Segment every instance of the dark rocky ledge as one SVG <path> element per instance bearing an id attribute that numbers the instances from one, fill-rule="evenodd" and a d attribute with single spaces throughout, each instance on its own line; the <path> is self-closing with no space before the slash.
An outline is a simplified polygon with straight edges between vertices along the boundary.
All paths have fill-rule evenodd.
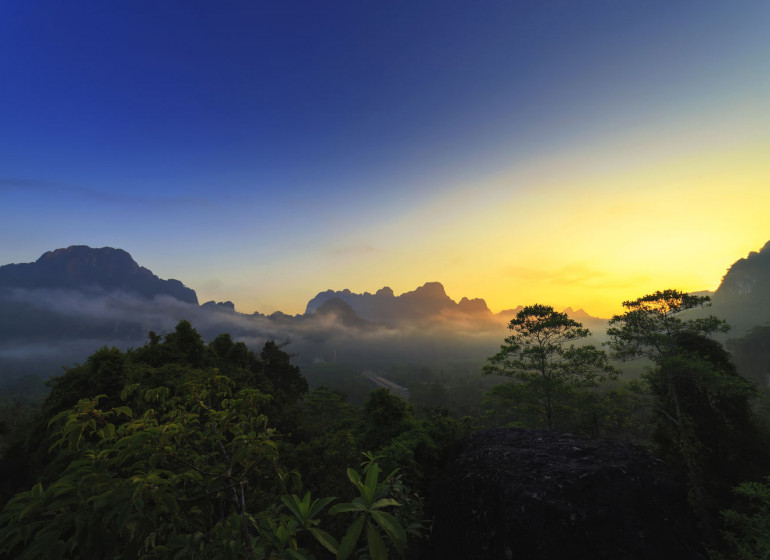
<path id="1" fill-rule="evenodd" d="M 472 434 L 454 448 L 429 497 L 434 523 L 429 554 L 434 558 L 471 560 L 476 559 L 699 559 L 704 557 L 686 502 L 685 491 L 661 461 L 645 451 L 624 442 L 581 439 L 570 434 L 511 428 L 497 428 Z"/>

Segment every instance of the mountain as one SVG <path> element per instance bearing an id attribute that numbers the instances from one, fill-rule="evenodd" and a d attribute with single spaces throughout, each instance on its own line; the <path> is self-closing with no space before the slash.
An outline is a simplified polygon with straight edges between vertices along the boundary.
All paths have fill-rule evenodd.
<path id="1" fill-rule="evenodd" d="M 328 290 L 318 294 L 308 302 L 305 315 L 310 315 L 327 302 L 335 299 L 343 301 L 359 316 L 369 321 L 394 326 L 409 323 L 434 324 L 438 322 L 450 325 L 454 324 L 468 326 L 475 325 L 483 329 L 495 329 L 506 325 L 521 310 L 522 306 L 492 314 L 484 299 L 463 297 L 458 303 L 452 300 L 446 293 L 442 284 L 438 282 L 429 282 L 411 291 L 395 296 L 391 288 L 385 287 L 373 294 L 366 292 L 362 294 L 353 293 L 348 289 L 337 291 Z M 572 318 L 583 323 L 594 332 L 606 329 L 606 320 L 591 316 L 582 309 L 574 310 L 570 306 L 563 311 Z"/>
<path id="2" fill-rule="evenodd" d="M 327 318 L 343 326 L 360 329 L 370 329 L 375 326 L 371 322 L 364 319 L 357 314 L 350 305 L 341 299 L 336 297 L 327 300 L 310 314 L 313 316 Z"/>
<path id="3" fill-rule="evenodd" d="M 199 303 L 196 293 L 177 280 L 163 280 L 135 262 L 128 252 L 119 249 L 74 246 L 45 253 L 35 262 L 0 266 L 0 378 L 27 373 L 57 374 L 61 366 L 82 360 L 100 346 L 113 345 L 122 348 L 144 344 L 148 332 L 170 333 L 179 320 L 188 319 L 207 341 L 224 332 L 256 348 L 269 339 L 289 343 L 298 363 L 312 363 L 317 357 L 327 361 L 353 361 L 369 369 L 376 363 L 394 363 L 482 360 L 494 352 L 508 332 L 505 327 L 522 307 L 492 313 L 483 299 L 463 297 L 458 302 L 449 297 L 440 282 L 430 282 L 398 296 L 387 286 L 371 294 L 326 290 L 309 301 L 303 315 L 292 316 L 277 312 L 270 315 L 238 313 L 231 301 Z M 750 328 L 770 322 L 770 244 L 731 265 L 713 296 L 713 307 L 692 311 L 726 318 L 734 327 L 728 337 L 739 338 Z M 607 321 L 589 316 L 584 310 L 568 308 L 564 311 L 601 338 Z"/>
<path id="4" fill-rule="evenodd" d="M 318 294 L 308 302 L 305 314 L 310 315 L 329 300 L 338 299 L 350 306 L 355 313 L 368 321 L 390 325 L 396 325 L 409 322 L 425 322 L 430 321 L 474 318 L 485 321 L 492 321 L 494 317 L 483 299 L 474 299 L 462 298 L 459 303 L 451 299 L 446 293 L 442 284 L 438 282 L 429 282 L 411 291 L 395 296 L 392 288 L 384 287 L 373 294 L 366 292 L 362 294 L 356 294 L 347 289 L 340 291 L 327 290 Z"/>
<path id="5" fill-rule="evenodd" d="M 770 303 L 770 241 L 758 252 L 751 252 L 746 258 L 742 258 L 735 262 L 727 271 L 714 295 L 715 300 L 728 300 L 738 303 L 746 302 L 761 303 Z"/>
<path id="6" fill-rule="evenodd" d="M 738 260 L 730 266 L 716 291 L 711 295 L 712 305 L 707 309 L 708 313 L 724 318 L 733 326 L 729 336 L 733 337 L 742 336 L 751 327 L 770 324 L 770 241 L 757 252 L 750 252 L 748 256 Z"/>
<path id="7" fill-rule="evenodd" d="M 36 262 L 0 266 L 0 350 L 8 349 L 12 355 L 28 344 L 47 346 L 88 340 L 115 343 L 119 341 L 142 342 L 148 331 L 174 326 L 173 320 L 188 317 L 191 309 L 198 310 L 197 294 L 177 280 L 163 280 L 147 269 L 138 265 L 126 251 L 107 247 L 71 246 L 44 253 Z"/>
<path id="8" fill-rule="evenodd" d="M 81 245 L 46 252 L 36 262 L 0 266 L 0 288 L 43 289 L 88 291 L 96 288 L 107 292 L 118 291 L 148 299 L 163 295 L 170 296 L 183 302 L 198 305 L 198 300 L 195 291 L 185 286 L 178 279 L 163 280 L 144 267 L 140 267 L 126 251 L 109 247 L 93 248 Z"/>

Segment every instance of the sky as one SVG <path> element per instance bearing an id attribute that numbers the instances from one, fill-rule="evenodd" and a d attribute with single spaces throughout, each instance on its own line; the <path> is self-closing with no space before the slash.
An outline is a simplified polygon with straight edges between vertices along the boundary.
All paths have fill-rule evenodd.
<path id="1" fill-rule="evenodd" d="M 239 311 L 302 313 L 309 298 L 326 289 L 373 292 L 386 285 L 399 294 L 431 281 L 442 281 L 450 298 L 483 297 L 493 311 L 535 303 L 581 308 L 598 317 L 620 312 L 622 302 L 659 289 L 714 290 L 730 264 L 770 241 L 770 3 L 763 1 L 522 1 L 454 2 L 143 1 L 87 2 L 6 0 L 0 4 L 0 263 L 31 262 L 48 250 L 74 245 L 121 247 L 160 277 L 179 279 L 197 292 L 200 300 L 233 301 Z"/>

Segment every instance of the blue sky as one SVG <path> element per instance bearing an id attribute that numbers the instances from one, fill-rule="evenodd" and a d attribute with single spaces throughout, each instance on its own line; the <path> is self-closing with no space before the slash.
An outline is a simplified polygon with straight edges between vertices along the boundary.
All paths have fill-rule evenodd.
<path id="1" fill-rule="evenodd" d="M 756 209 L 766 203 L 770 89 L 770 4 L 763 2 L 198 2 L 42 2 L 7 0 L 0 9 L 0 263 L 34 261 L 43 251 L 73 244 L 122 247 L 159 276 L 180 278 L 205 299 L 232 299 L 241 311 L 302 310 L 307 299 L 326 288 L 373 291 L 386 284 L 401 292 L 431 280 L 443 281 L 452 297 L 484 297 L 497 309 L 538 301 L 607 312 L 627 289 L 714 288 L 725 266 L 770 238 Z M 709 193 L 697 221 L 669 219 L 612 247 L 605 242 L 619 224 L 639 225 L 667 192 L 679 205 L 702 192 Z M 656 246 L 675 237 L 682 252 L 699 240 L 707 247 L 678 271 L 675 260 L 656 259 Z M 582 292 L 565 269 L 605 278 L 619 290 L 585 286 Z M 639 257 L 639 271 L 623 262 L 631 250 Z"/>

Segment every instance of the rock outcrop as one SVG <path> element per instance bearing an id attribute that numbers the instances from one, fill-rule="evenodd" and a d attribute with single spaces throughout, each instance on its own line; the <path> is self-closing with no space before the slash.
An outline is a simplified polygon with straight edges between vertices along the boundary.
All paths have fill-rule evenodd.
<path id="1" fill-rule="evenodd" d="M 732 264 L 723 278 L 714 296 L 715 300 L 722 298 L 732 298 L 737 301 L 743 299 L 767 303 L 770 299 L 770 241 L 758 252 L 751 252 L 746 258 L 742 258 Z"/>
<path id="2" fill-rule="evenodd" d="M 110 247 L 92 248 L 85 246 L 69 246 L 71 247 L 46 252 L 34 263 L 11 264 L 0 267 L 0 287 L 5 288 L 72 290 L 88 290 L 96 288 L 108 292 L 120 291 L 148 299 L 161 295 L 169 296 L 186 303 L 199 304 L 195 291 L 183 285 L 180 281 L 172 279 L 166 280 L 161 279 L 149 270 L 138 265 L 127 251 Z"/>
<path id="3" fill-rule="evenodd" d="M 745 258 L 741 258 L 731 265 L 722 279 L 718 288 L 711 296 L 713 306 L 690 313 L 694 318 L 709 315 L 714 315 L 724 319 L 732 326 L 730 337 L 741 337 L 753 327 L 767 324 L 770 320 L 770 241 L 758 252 L 752 252 Z"/>
<path id="4" fill-rule="evenodd" d="M 511 559 L 619 559 L 704 558 L 686 502 L 684 489 L 657 458 L 627 443 L 585 439 L 547 431 L 510 428 L 498 428 L 472 434 L 455 447 L 429 498 L 429 504 L 435 517 L 430 547 L 433 558 L 466 560 Z"/>

